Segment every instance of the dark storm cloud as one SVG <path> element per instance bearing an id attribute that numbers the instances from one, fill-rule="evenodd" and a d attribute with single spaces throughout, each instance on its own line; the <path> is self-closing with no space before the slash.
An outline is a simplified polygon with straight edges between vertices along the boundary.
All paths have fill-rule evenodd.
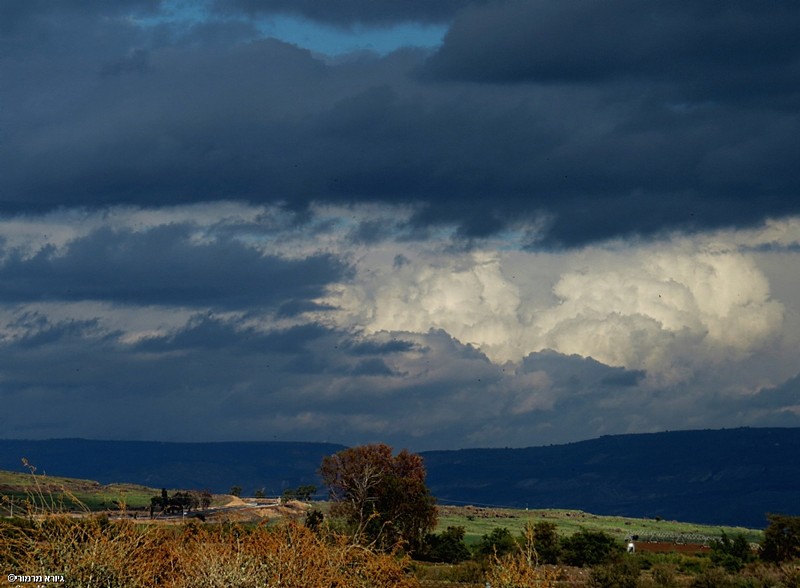
<path id="1" fill-rule="evenodd" d="M 152 13 L 161 5 L 162 0 L 117 0 L 113 2 L 107 2 L 103 0 L 62 0 L 58 2 L 52 2 L 48 0 L 4 0 L 0 5 L 0 31 L 12 29 L 18 26 L 27 25 L 29 21 L 38 19 L 45 15 L 60 15 L 78 13 L 84 15 L 107 15 L 126 14 L 131 12 Z"/>
<path id="2" fill-rule="evenodd" d="M 752 425 L 762 411 L 764 424 L 797 424 L 797 415 L 786 410 L 796 406 L 797 378 L 740 403 L 713 396 L 699 398 L 691 391 L 648 391 L 621 375 L 632 373 L 585 358 L 546 352 L 529 355 L 517 371 L 490 363 L 485 356 L 441 331 L 404 337 L 417 347 L 387 351 L 383 337 L 360 339 L 349 333 L 314 324 L 259 332 L 244 321 L 199 314 L 173 333 L 128 344 L 93 321 L 53 321 L 29 312 L 12 325 L 19 336 L 0 340 L 0 372 L 5 410 L 0 413 L 0 425 L 8 436 L 34 438 L 61 437 L 180 440 L 255 440 L 274 437 L 299 440 L 334 440 L 352 444 L 380 441 L 417 450 L 474 446 L 524 446 L 563 442 L 631 431 Z"/>
<path id="3" fill-rule="evenodd" d="M 488 236 L 521 222 L 541 221 L 541 233 L 531 236 L 531 246 L 576 245 L 617 237 L 650 236 L 666 231 L 752 225 L 766 218 L 800 212 L 800 180 L 794 170 L 800 157 L 800 119 L 797 115 L 800 7 L 787 1 L 761 6 L 738 2 L 708 6 L 685 2 L 636 3 L 631 0 L 583 3 L 530 1 L 464 7 L 437 55 L 412 50 L 333 63 L 315 58 L 309 51 L 272 39 L 253 40 L 257 30 L 249 22 L 211 22 L 180 28 L 165 23 L 144 27 L 124 19 L 103 19 L 101 11 L 62 21 L 58 28 L 31 17 L 17 27 L 25 32 L 4 37 L 15 58 L 0 62 L 0 77 L 19 82 L 2 88 L 0 118 L 0 211 L 37 211 L 63 206 L 159 205 L 224 200 L 279 203 L 303 216 L 311 203 L 384 203 L 413 205 L 412 231 L 453 224 L 465 239 Z M 350 235 L 356 243 L 370 243 L 382 236 L 378 226 L 366 220 Z"/>
<path id="4" fill-rule="evenodd" d="M 378 358 L 371 358 L 360 361 L 353 369 L 351 373 L 355 376 L 391 376 L 396 375 L 390 367 L 382 360 Z"/>
<path id="5" fill-rule="evenodd" d="M 430 67 L 442 75 L 472 80 L 554 82 L 558 81 L 591 82 L 619 78 L 639 78 L 678 81 L 687 88 L 709 83 L 718 91 L 759 92 L 784 89 L 795 95 L 799 48 L 795 34 L 800 24 L 800 12 L 793 1 L 781 1 L 762 5 L 744 0 L 710 4 L 679 0 L 661 0 L 645 3 L 634 0 L 589 0 L 509 0 L 463 11 L 448 32 L 443 47 L 430 61 Z M 755 89 L 749 86 L 757 81 L 767 85 Z"/>
<path id="6" fill-rule="evenodd" d="M 288 260 L 264 254 L 231 239 L 199 243 L 191 242 L 192 231 L 188 225 L 166 225 L 143 232 L 117 231 L 102 229 L 70 242 L 64 252 L 48 246 L 31 257 L 24 257 L 17 251 L 10 251 L 0 267 L 0 295 L 6 302 L 59 301 L 91 300 L 150 305 L 207 306 L 222 308 L 267 307 L 315 298 L 323 293 L 327 284 L 341 279 L 349 271 L 344 263 L 327 253 L 296 260 Z"/>
<path id="7" fill-rule="evenodd" d="M 25 313 L 11 325 L 15 328 L 23 330 L 23 334 L 16 343 L 22 349 L 32 349 L 50 346 L 70 345 L 76 340 L 91 338 L 101 342 L 108 342 L 114 339 L 119 333 L 103 332 L 97 320 L 68 320 L 56 323 L 52 323 L 43 316 L 36 313 Z"/>
<path id="8" fill-rule="evenodd" d="M 365 340 L 351 343 L 348 349 L 354 355 L 380 355 L 411 351 L 417 349 L 417 345 L 413 342 L 399 339 L 394 339 L 384 342 L 373 340 Z"/>
<path id="9" fill-rule="evenodd" d="M 766 426 L 771 425 L 796 426 L 800 425 L 800 373 L 777 386 L 763 389 L 755 395 L 742 401 L 746 411 L 763 411 L 758 423 Z"/>
<path id="10" fill-rule="evenodd" d="M 144 339 L 133 346 L 134 351 L 151 352 L 162 352 L 196 350 L 227 350 L 233 353 L 246 352 L 273 353 L 281 355 L 308 354 L 308 344 L 321 338 L 336 334 L 326 327 L 313 323 L 309 323 L 284 329 L 278 329 L 266 332 L 248 326 L 240 325 L 239 321 L 222 319 L 209 314 L 195 316 L 186 326 L 168 335 Z"/>
<path id="11" fill-rule="evenodd" d="M 280 13 L 300 16 L 323 23 L 344 27 L 348 27 L 357 24 L 381 25 L 385 26 L 406 22 L 439 23 L 446 22 L 460 9 L 474 3 L 481 3 L 486 0 L 371 0 L 367 2 L 360 0 L 330 0 L 322 2 L 311 0 L 216 0 L 214 5 L 217 10 L 224 13 L 235 13 L 241 11 L 251 14 L 258 13 Z"/>

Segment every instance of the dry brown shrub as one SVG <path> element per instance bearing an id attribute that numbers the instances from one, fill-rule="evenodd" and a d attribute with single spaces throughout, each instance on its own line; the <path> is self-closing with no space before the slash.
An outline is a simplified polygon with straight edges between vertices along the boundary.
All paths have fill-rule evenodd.
<path id="1" fill-rule="evenodd" d="M 129 521 L 110 522 L 100 517 L 79 520 L 53 515 L 20 525 L 0 524 L 0 567 L 19 574 L 63 574 L 66 587 L 143 588 L 157 586 L 167 588 L 235 588 L 266 587 L 317 588 L 322 587 L 385 588 L 415 588 L 419 583 L 405 571 L 408 561 L 389 554 L 376 554 L 339 537 L 321 537 L 291 522 L 274 528 L 187 524 L 180 527 L 137 525 Z"/>
<path id="2" fill-rule="evenodd" d="M 514 554 L 499 558 L 495 558 L 486 573 L 486 578 L 492 588 L 552 588 L 556 586 L 560 576 L 559 570 L 552 566 L 533 565 L 519 554 Z"/>
<path id="3" fill-rule="evenodd" d="M 559 579 L 560 573 L 557 567 L 539 565 L 537 553 L 535 547 L 535 533 L 532 525 L 527 524 L 523 530 L 523 540 L 517 552 L 500 557 L 495 554 L 491 561 L 486 573 L 486 579 L 493 588 L 553 588 Z"/>

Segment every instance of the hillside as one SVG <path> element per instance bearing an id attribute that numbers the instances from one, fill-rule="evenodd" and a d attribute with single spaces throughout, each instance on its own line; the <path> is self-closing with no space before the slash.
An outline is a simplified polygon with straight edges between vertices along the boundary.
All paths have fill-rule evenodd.
<path id="1" fill-rule="evenodd" d="M 673 432 L 651 434 L 612 436 L 565 445 L 519 449 L 476 449 L 425 452 L 429 486 L 441 502 L 485 504 L 538 508 L 574 508 L 602 514 L 641 517 L 657 517 L 701 523 L 738 525 L 760 528 L 766 525 L 765 512 L 800 513 L 800 429 L 771 428 Z"/>
<path id="2" fill-rule="evenodd" d="M 160 488 L 206 489 L 214 493 L 225 493 L 234 485 L 239 485 L 248 496 L 259 489 L 263 489 L 267 495 L 280 495 L 284 488 L 318 483 L 316 472 L 323 457 L 344 449 L 341 445 L 318 443 L 253 442 L 249 443 L 173 443 L 126 441 L 105 441 L 74 439 L 50 440 L 0 440 L 0 470 L 25 471 L 20 461 L 23 457 L 38 468 L 38 472 L 50 475 L 91 479 L 106 484 L 122 481 Z"/>
<path id="3" fill-rule="evenodd" d="M 680 520 L 689 522 L 764 528 L 766 512 L 800 513 L 800 428 L 671 432 L 613 436 L 564 445 L 518 449 L 472 449 L 424 452 L 430 489 L 442 504 L 468 504 L 516 507 L 574 509 L 600 514 Z M 339 445 L 315 443 L 175 443 L 68 440 L 37 441 L 0 440 L 0 469 L 22 471 L 22 456 L 47 474 L 96 480 L 104 484 L 122 481 L 156 487 L 206 489 L 216 493 L 227 492 L 232 485 L 241 486 L 247 495 L 262 487 L 268 495 L 279 495 L 284 488 L 319 483 L 316 472 L 323 457 L 344 448 Z"/>

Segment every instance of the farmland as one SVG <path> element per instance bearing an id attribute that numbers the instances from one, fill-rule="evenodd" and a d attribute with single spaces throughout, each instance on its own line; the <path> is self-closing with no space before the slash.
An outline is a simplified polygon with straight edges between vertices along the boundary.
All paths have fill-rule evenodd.
<path id="1" fill-rule="evenodd" d="M 268 584 L 278 578 L 294 578 L 292 585 L 312 587 L 317 580 L 365 587 L 416 586 L 484 586 L 484 581 L 516 574 L 518 586 L 590 586 L 596 568 L 568 564 L 530 568 L 520 551 L 511 559 L 487 559 L 479 554 L 482 541 L 495 530 L 505 529 L 524 545 L 523 532 L 527 524 L 552 523 L 562 540 L 589 531 L 611 536 L 619 549 L 627 537 L 638 536 L 636 556 L 618 560 L 616 572 L 631 570 L 650 587 L 659 573 L 673 579 L 676 586 L 689 585 L 696 576 L 727 573 L 714 566 L 709 545 L 722 536 L 744 536 L 750 544 L 763 541 L 763 530 L 714 526 L 666 520 L 597 515 L 578 510 L 556 509 L 517 509 L 476 506 L 439 506 L 438 534 L 450 527 L 463 527 L 468 559 L 451 564 L 419 561 L 366 549 L 355 550 L 330 516 L 329 502 L 306 503 L 216 495 L 203 523 L 178 516 L 139 517 L 137 522 L 124 509 L 144 509 L 162 490 L 131 484 L 100 484 L 93 481 L 0 471 L 0 559 L 16 569 L 55 566 L 65 571 L 76 585 L 87 585 L 98 565 L 121 586 L 169 585 L 178 588 L 202 585 L 251 585 L 255 578 Z M 769 567 L 756 561 L 745 571 L 754 578 L 755 586 L 767 585 L 784 576 L 794 578 L 800 573 L 796 566 Z M 326 524 L 319 532 L 307 527 L 305 515 L 311 508 L 325 513 Z M 316 561 L 331 563 L 311 568 L 297 557 L 297 548 Z M 31 516 L 6 519 L 12 501 Z M 167 561 L 175 572 L 169 577 L 162 575 Z M 120 564 L 131 556 L 137 562 L 134 567 Z M 67 554 L 56 563 L 51 559 L 56 552 Z M 371 581 L 357 570 L 371 570 Z M 71 517 L 59 516 L 59 512 L 71 511 Z M 95 545 L 91 554 L 84 546 Z"/>
<path id="2" fill-rule="evenodd" d="M 465 544 L 473 545 L 496 528 L 505 528 L 518 536 L 527 523 L 549 522 L 554 523 L 560 536 L 569 536 L 582 529 L 605 532 L 621 541 L 635 534 L 643 538 L 682 537 L 687 542 L 696 542 L 698 537 L 719 537 L 723 531 L 730 536 L 742 533 L 750 543 L 758 543 L 763 535 L 762 530 L 737 527 L 704 525 L 687 522 L 599 515 L 576 510 L 558 509 L 519 509 L 472 506 L 456 506 L 440 505 L 437 532 L 452 526 L 465 527 Z M 118 483 L 103 485 L 95 481 L 15 472 L 0 471 L 0 496 L 5 497 L 0 507 L 0 515 L 10 515 L 9 505 L 11 500 L 21 508 L 26 504 L 51 511 L 115 512 L 122 510 L 142 510 L 149 507 L 151 498 L 161 493 L 159 489 L 134 484 Z M 239 500 L 236 508 L 229 511 L 228 517 L 241 521 L 254 510 Z M 218 507 L 231 504 L 233 496 L 214 494 L 212 506 Z M 314 506 L 324 512 L 328 510 L 327 502 L 315 502 Z M 259 521 L 262 517 L 253 515 L 251 520 Z M 280 511 L 274 511 L 275 515 L 280 516 Z"/>
<path id="3" fill-rule="evenodd" d="M 695 542 L 700 537 L 720 537 L 723 531 L 730 536 L 742 533 L 750 543 L 758 543 L 764 534 L 761 530 L 738 527 L 703 525 L 685 522 L 597 515 L 575 510 L 547 509 L 519 509 L 487 508 L 471 506 L 440 506 L 438 530 L 443 530 L 450 526 L 461 526 L 465 528 L 465 542 L 469 545 L 473 545 L 495 528 L 504 527 L 516 535 L 520 534 L 527 523 L 551 522 L 556 525 L 559 536 L 569 536 L 582 529 L 605 532 L 621 541 L 631 536 L 681 538 L 686 542 Z"/>

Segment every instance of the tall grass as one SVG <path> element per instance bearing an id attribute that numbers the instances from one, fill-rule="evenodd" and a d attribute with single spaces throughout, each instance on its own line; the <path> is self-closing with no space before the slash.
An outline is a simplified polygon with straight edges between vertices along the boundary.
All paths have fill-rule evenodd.
<path id="1" fill-rule="evenodd" d="M 409 559 L 395 554 L 376 553 L 354 544 L 350 539 L 329 529 L 323 533 L 316 533 L 291 521 L 276 526 L 227 524 L 202 525 L 195 522 L 179 525 L 137 523 L 130 520 L 110 521 L 105 515 L 90 515 L 87 508 L 79 518 L 65 513 L 63 496 L 73 505 L 81 502 L 65 488 L 58 488 L 58 498 L 54 498 L 52 485 L 25 460 L 31 479 L 29 494 L 22 516 L 0 520 L 0 571 L 19 576 L 63 576 L 65 588 L 245 588 L 256 587 L 319 588 L 323 587 L 360 588 L 415 588 L 420 585 L 409 572 Z"/>
<path id="2" fill-rule="evenodd" d="M 136 524 L 130 521 L 109 521 L 101 516 L 75 520 L 58 514 L 38 519 L 21 519 L 0 522 L 0 568 L 21 575 L 63 574 L 66 587 L 95 588 L 132 588 L 157 586 L 168 588 L 227 588 L 274 587 L 315 588 L 336 586 L 359 588 L 415 588 L 419 583 L 406 572 L 408 561 L 391 554 L 374 553 L 351 543 L 344 537 L 322 537 L 303 527 L 291 522 L 272 527 L 260 526 L 249 528 L 238 525 L 200 525 L 192 523 L 178 526 Z"/>

